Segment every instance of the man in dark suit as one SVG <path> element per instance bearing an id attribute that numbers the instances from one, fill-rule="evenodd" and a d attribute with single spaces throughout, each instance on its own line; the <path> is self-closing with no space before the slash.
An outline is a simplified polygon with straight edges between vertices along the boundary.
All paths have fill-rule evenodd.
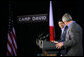
<path id="1" fill-rule="evenodd" d="M 62 18 L 62 20 L 65 24 L 67 27 L 68 25 L 68 27 L 65 40 L 64 42 L 61 42 L 57 44 L 56 45 L 57 48 L 61 48 L 63 46 L 68 49 L 67 52 L 68 53 L 64 56 L 83 56 L 83 52 L 82 41 L 82 29 L 79 24 L 78 24 L 74 21 L 72 19 L 71 15 L 67 13 L 65 13 Z"/>
<path id="2" fill-rule="evenodd" d="M 60 42 L 64 42 L 65 40 L 66 35 L 67 27 L 61 19 L 60 21 L 59 19 L 58 24 L 61 30 L 61 35 L 59 40 L 57 41 Z M 59 48 L 59 54 L 57 55 L 64 56 L 66 54 L 66 50 L 63 46 L 60 50 Z"/>
<path id="3" fill-rule="evenodd" d="M 64 42 L 65 40 L 66 33 L 67 29 L 66 26 L 63 21 L 60 20 L 59 22 L 58 20 L 58 24 L 61 30 L 61 33 L 60 40 L 57 41 L 59 42 Z"/>

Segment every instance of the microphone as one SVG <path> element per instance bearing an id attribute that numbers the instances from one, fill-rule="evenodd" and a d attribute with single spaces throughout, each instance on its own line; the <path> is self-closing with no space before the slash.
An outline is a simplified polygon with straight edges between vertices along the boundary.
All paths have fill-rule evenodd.
<path id="1" fill-rule="evenodd" d="M 43 40 L 50 36 L 50 34 L 48 34 L 40 38 L 40 40 Z"/>
<path id="2" fill-rule="evenodd" d="M 42 33 L 37 37 L 41 37 L 44 33 Z"/>

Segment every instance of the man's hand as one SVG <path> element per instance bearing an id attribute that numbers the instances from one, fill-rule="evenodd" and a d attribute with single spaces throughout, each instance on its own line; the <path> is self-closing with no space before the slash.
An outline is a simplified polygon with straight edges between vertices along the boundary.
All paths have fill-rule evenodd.
<path id="1" fill-rule="evenodd" d="M 59 42 L 57 41 L 50 41 L 56 44 Z"/>
<path id="2" fill-rule="evenodd" d="M 57 44 L 59 42 L 57 41 L 52 41 Z"/>
<path id="3" fill-rule="evenodd" d="M 56 44 L 56 48 L 60 49 L 63 45 L 63 42 L 60 42 Z"/>

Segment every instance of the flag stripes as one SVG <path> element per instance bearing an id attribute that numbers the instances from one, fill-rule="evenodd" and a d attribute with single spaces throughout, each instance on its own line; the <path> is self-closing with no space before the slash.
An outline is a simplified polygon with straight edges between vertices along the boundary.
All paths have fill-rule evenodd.
<path id="1" fill-rule="evenodd" d="M 8 34 L 8 40 L 7 47 L 8 51 L 7 49 L 7 55 L 10 56 L 17 56 L 17 48 L 16 39 L 15 30 L 16 29 L 12 28 L 12 32 L 11 30 Z"/>

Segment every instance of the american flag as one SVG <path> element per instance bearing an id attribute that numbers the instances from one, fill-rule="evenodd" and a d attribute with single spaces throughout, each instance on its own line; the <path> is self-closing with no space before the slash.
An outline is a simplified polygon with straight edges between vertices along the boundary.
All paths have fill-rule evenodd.
<path id="1" fill-rule="evenodd" d="M 7 56 L 17 56 L 17 47 L 16 40 L 16 36 L 14 26 L 10 32 L 8 32 L 8 36 L 7 49 Z"/>
<path id="2" fill-rule="evenodd" d="M 8 31 L 8 35 L 7 39 L 8 37 L 7 42 L 7 56 L 17 56 L 17 47 L 16 38 L 16 34 L 13 24 L 13 14 L 11 10 L 11 6 L 10 5 L 12 4 L 9 4 L 9 20 Z"/>

